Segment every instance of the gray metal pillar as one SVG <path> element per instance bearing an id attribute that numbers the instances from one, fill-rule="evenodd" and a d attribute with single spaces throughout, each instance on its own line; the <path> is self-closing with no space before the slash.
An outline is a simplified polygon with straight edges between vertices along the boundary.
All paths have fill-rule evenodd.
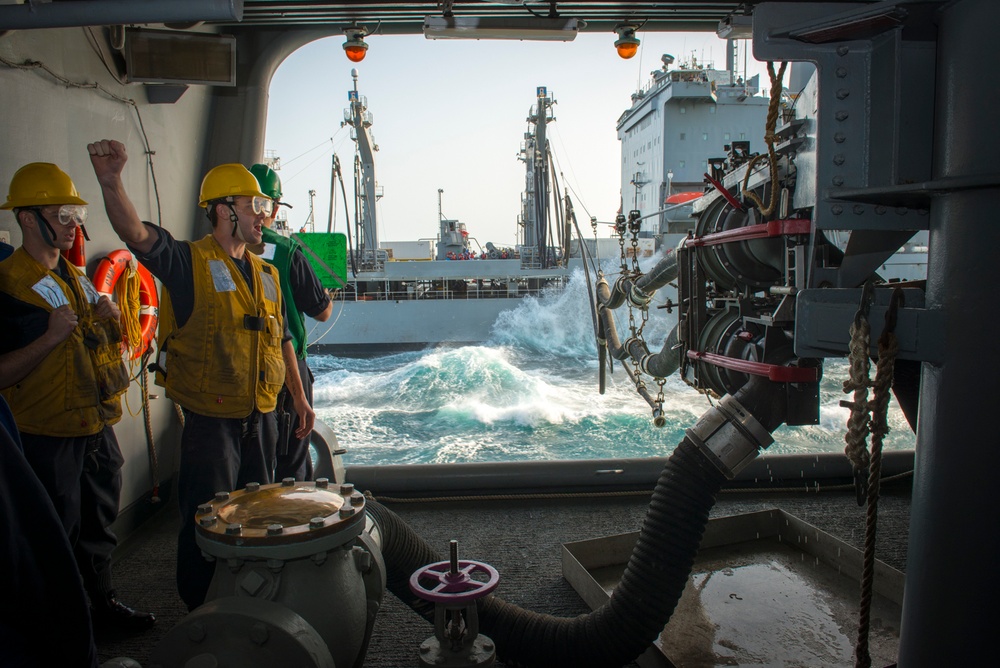
<path id="1" fill-rule="evenodd" d="M 923 369 L 899 662 L 899 668 L 994 665 L 998 654 L 1000 618 L 1000 520 L 997 515 L 997 477 L 1000 470 L 1000 436 L 996 384 L 1000 371 L 1000 359 L 993 336 L 1000 332 L 1000 308 L 997 303 L 997 267 L 1000 260 L 1000 185 L 988 188 L 956 189 L 931 201 L 927 305 L 942 312 L 947 322 L 944 361 L 939 367 L 925 362 Z M 1000 74 L 996 60 L 997 29 L 1000 7 L 994 0 L 963 0 L 941 9 L 938 29 L 935 114 L 934 179 L 959 179 L 996 174 L 1000 143 L 997 127 Z"/>
<path id="2" fill-rule="evenodd" d="M 338 33 L 337 27 L 319 30 L 268 30 L 246 31 L 238 29 L 231 30 L 237 37 L 237 88 L 215 87 L 212 93 L 212 110 L 206 138 L 206 152 L 200 175 L 217 165 L 234 162 L 250 165 L 263 160 L 267 111 L 271 79 L 278 66 L 294 51 L 312 41 Z"/>

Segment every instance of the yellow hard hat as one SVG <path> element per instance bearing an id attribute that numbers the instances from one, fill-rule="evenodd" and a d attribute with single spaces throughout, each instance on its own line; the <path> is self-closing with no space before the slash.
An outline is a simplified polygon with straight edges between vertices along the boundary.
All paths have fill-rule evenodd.
<path id="1" fill-rule="evenodd" d="M 240 164 L 231 163 L 216 166 L 207 173 L 202 181 L 199 206 L 206 209 L 210 201 L 229 197 L 244 196 L 268 198 L 261 190 L 257 180 L 247 168 Z"/>
<path id="2" fill-rule="evenodd" d="M 84 205 L 88 203 L 80 198 L 78 191 L 69 176 L 54 164 L 36 162 L 22 166 L 14 175 L 10 183 L 7 200 L 0 209 L 11 209 L 23 207 L 68 204 Z"/>

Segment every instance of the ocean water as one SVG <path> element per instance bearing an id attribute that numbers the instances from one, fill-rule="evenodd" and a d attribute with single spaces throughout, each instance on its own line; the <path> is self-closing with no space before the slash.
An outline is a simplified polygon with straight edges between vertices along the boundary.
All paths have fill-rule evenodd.
<path id="1" fill-rule="evenodd" d="M 561 293 L 519 300 L 494 323 L 490 342 L 476 346 L 438 348 L 363 359 L 323 355 L 309 356 L 315 377 L 314 396 L 315 412 L 335 430 L 342 447 L 347 448 L 346 465 L 370 465 L 669 456 L 685 432 L 710 406 L 707 398 L 685 384 L 676 374 L 664 384 L 666 427 L 654 427 L 650 410 L 616 361 L 604 394 L 599 394 L 597 354 L 584 274 L 579 271 Z M 827 360 L 821 385 L 820 424 L 802 427 L 780 427 L 769 453 L 843 452 L 848 409 L 839 407 L 838 401 L 851 398 L 840 389 L 847 374 L 846 360 Z M 885 449 L 912 449 L 916 440 L 893 398 L 889 415 L 890 432 L 884 442 Z M 653 308 L 644 335 L 651 349 L 659 349 L 677 317 Z M 627 332 L 627 309 L 619 309 L 618 333 Z"/>

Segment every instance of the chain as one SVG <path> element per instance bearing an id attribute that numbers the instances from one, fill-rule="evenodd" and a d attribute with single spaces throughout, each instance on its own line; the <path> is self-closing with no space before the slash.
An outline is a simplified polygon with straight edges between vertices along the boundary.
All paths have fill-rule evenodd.
<path id="1" fill-rule="evenodd" d="M 619 241 L 621 276 L 630 278 L 633 282 L 638 280 L 643 274 L 639 264 L 639 236 L 641 229 L 641 215 L 638 210 L 629 211 L 628 218 L 621 214 L 616 217 L 615 226 Z M 643 336 L 649 317 L 648 304 L 641 307 L 636 307 L 630 299 L 626 299 L 628 306 L 630 340 L 635 340 L 645 344 Z M 654 424 L 662 414 L 665 378 L 653 377 L 658 389 L 653 404 Z M 642 377 L 643 373 L 640 368 L 640 360 L 630 355 L 636 389 L 639 394 L 645 396 L 646 385 Z M 629 261 L 625 238 L 626 234 L 630 234 L 631 264 Z M 635 308 L 640 310 L 641 323 L 636 326 Z"/>
<path id="2" fill-rule="evenodd" d="M 640 212 L 636 210 L 630 212 L 629 217 L 628 224 L 631 235 L 632 263 L 632 268 L 631 275 L 633 280 L 637 280 L 642 274 L 639 265 L 638 239 L 641 228 Z"/>

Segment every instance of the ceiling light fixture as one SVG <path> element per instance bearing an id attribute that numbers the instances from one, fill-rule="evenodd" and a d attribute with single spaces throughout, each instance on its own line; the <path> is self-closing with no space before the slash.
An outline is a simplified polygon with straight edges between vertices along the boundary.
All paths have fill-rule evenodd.
<path id="1" fill-rule="evenodd" d="M 629 24 L 627 25 L 620 25 L 615 28 L 615 32 L 619 35 L 619 39 L 613 42 L 619 56 L 624 59 L 629 59 L 636 55 L 640 40 L 634 36 L 638 26 Z"/>
<path id="2" fill-rule="evenodd" d="M 545 17 L 526 17 L 522 18 L 504 17 L 459 17 L 453 16 L 428 16 L 424 18 L 423 33 L 427 39 L 492 39 L 570 41 L 574 40 L 579 31 L 586 26 L 585 22 L 575 18 Z"/>
<path id="3" fill-rule="evenodd" d="M 348 40 L 343 43 L 343 48 L 349 60 L 356 63 L 362 61 L 365 57 L 369 45 L 364 41 L 364 37 L 369 33 L 364 27 L 349 27 L 344 29 L 344 33 Z"/>

